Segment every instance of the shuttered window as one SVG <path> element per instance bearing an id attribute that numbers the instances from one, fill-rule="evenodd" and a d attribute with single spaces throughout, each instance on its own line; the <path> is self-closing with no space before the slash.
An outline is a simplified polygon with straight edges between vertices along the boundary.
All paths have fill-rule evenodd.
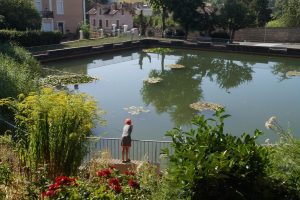
<path id="1" fill-rule="evenodd" d="M 56 10 L 58 15 L 60 15 L 64 14 L 64 4 L 63 0 L 56 0 Z"/>

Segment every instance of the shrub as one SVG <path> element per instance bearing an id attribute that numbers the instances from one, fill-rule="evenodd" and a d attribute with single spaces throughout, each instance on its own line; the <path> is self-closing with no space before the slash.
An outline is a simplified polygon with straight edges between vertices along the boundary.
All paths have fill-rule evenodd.
<path id="1" fill-rule="evenodd" d="M 25 47 L 38 46 L 45 45 L 58 44 L 61 42 L 62 38 L 62 34 L 59 32 L 45 32 L 33 30 L 26 31 L 6 30 L 0 30 L 0 43 L 9 42 L 14 42 L 20 45 Z"/>
<path id="2" fill-rule="evenodd" d="M 49 88 L 45 88 L 37 93 L 31 93 L 26 97 L 20 95 L 18 100 L 15 101 L 7 99 L 2 100 L 2 104 L 10 106 L 15 112 L 15 122 L 18 128 L 17 137 L 18 148 L 23 160 L 33 169 L 37 169 L 39 165 L 47 164 L 48 170 L 48 174 L 53 177 L 63 174 L 66 175 L 75 175 L 80 164 L 87 151 L 87 136 L 91 135 L 91 131 L 94 126 L 95 120 L 101 120 L 101 112 L 98 113 L 96 102 L 89 96 L 82 94 L 70 94 L 64 91 L 57 92 Z"/>
<path id="3" fill-rule="evenodd" d="M 274 28 L 287 27 L 283 19 L 275 19 L 277 20 L 273 20 L 267 23 L 267 27 L 270 28 Z"/>
<path id="4" fill-rule="evenodd" d="M 290 130 L 286 131 L 281 127 L 273 115 L 266 123 L 266 127 L 272 130 L 280 136 L 280 141 L 275 144 L 269 146 L 271 150 L 271 164 L 272 170 L 269 171 L 271 177 L 275 178 L 279 184 L 285 183 L 293 193 L 294 191 L 296 196 L 300 199 L 300 140 L 296 138 L 292 135 Z"/>
<path id="5" fill-rule="evenodd" d="M 284 187 L 284 184 L 280 185 L 274 180 L 267 176 L 268 167 L 270 163 L 269 158 L 269 152 L 267 147 L 261 146 L 256 144 L 257 137 L 262 134 L 260 131 L 256 130 L 253 137 L 245 133 L 241 137 L 237 137 L 230 134 L 224 134 L 224 119 L 229 115 L 223 115 L 224 110 L 222 109 L 215 113 L 216 119 L 204 119 L 204 116 L 198 116 L 193 119 L 193 124 L 198 128 L 185 132 L 179 129 L 174 129 L 166 134 L 171 137 L 173 142 L 174 154 L 170 156 L 169 180 L 171 186 L 178 185 L 179 190 L 177 191 L 179 198 L 184 199 L 275 199 L 292 199 L 287 195 L 289 190 Z M 169 187 L 169 191 L 173 194 L 175 190 Z"/>
<path id="6" fill-rule="evenodd" d="M 1 93 L 0 94 L 0 98 L 13 97 L 17 97 L 18 94 L 22 93 L 27 94 L 31 91 L 34 91 L 38 86 L 37 81 L 38 75 L 30 69 L 31 65 L 30 67 L 27 63 L 19 63 L 11 57 L 0 54 L 0 89 Z"/>

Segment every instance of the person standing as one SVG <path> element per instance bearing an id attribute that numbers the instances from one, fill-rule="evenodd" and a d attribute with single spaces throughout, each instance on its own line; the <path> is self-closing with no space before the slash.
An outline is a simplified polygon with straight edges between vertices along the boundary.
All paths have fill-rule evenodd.
<path id="1" fill-rule="evenodd" d="M 122 161 L 123 163 L 130 162 L 130 160 L 128 156 L 130 147 L 131 147 L 131 135 L 133 127 L 132 122 L 130 118 L 126 118 L 124 122 L 125 126 L 124 124 L 123 130 L 121 142 L 122 150 Z"/>

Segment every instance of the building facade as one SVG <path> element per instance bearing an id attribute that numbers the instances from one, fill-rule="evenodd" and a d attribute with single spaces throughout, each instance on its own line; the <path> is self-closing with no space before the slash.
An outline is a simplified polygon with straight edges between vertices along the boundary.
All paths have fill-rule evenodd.
<path id="1" fill-rule="evenodd" d="M 89 17 L 90 29 L 94 31 L 95 30 L 104 29 L 102 30 L 108 31 L 112 30 L 112 25 L 115 24 L 117 30 L 118 29 L 122 29 L 124 25 L 127 25 L 129 31 L 133 26 L 133 12 L 132 6 L 131 4 L 121 3 L 110 3 L 108 4 L 98 4 L 88 12 Z"/>
<path id="2" fill-rule="evenodd" d="M 42 31 L 59 31 L 64 34 L 71 33 L 75 33 L 80 23 L 82 23 L 85 19 L 85 0 L 35 0 L 35 5 L 37 9 L 41 14 L 42 18 Z"/>

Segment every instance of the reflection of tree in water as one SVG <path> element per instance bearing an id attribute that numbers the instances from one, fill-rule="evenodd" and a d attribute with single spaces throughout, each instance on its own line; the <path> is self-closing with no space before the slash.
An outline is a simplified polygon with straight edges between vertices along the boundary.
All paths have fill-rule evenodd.
<path id="1" fill-rule="evenodd" d="M 149 77 L 159 77 L 163 79 L 163 81 L 157 84 L 149 84 L 145 82 L 141 91 L 142 96 L 144 101 L 147 105 L 152 104 L 155 106 L 158 113 L 162 113 L 166 112 L 169 113 L 172 119 L 176 126 L 184 125 L 188 125 L 193 117 L 197 112 L 189 108 L 189 105 L 202 99 L 202 92 L 199 88 L 200 82 L 201 84 L 201 79 L 193 78 L 193 74 L 192 70 L 186 69 L 181 70 L 167 70 L 163 72 L 155 70 L 152 70 L 149 75 Z"/>
<path id="2" fill-rule="evenodd" d="M 248 81 L 252 81 L 252 75 L 253 71 L 250 64 L 247 62 L 230 60 L 230 58 L 211 56 L 195 56 L 187 55 L 180 58 L 177 64 L 188 65 L 197 68 L 196 73 L 201 76 L 204 77 L 204 76 L 209 77 L 212 82 L 215 76 L 216 81 L 222 89 L 228 90 L 232 88 L 236 87 Z"/>
<path id="3" fill-rule="evenodd" d="M 140 51 L 139 54 L 139 63 L 140 69 L 143 69 L 143 62 L 144 58 L 148 58 L 150 63 L 151 63 L 151 56 L 147 53 L 143 51 Z"/>
<path id="4" fill-rule="evenodd" d="M 251 81 L 253 71 L 249 62 L 244 61 L 240 61 L 235 57 L 231 59 L 229 55 L 211 54 L 205 54 L 201 53 L 193 55 L 179 52 L 180 59 L 175 63 L 186 66 L 186 69 L 176 70 L 164 70 L 164 60 L 165 56 L 162 55 L 162 70 L 152 70 L 149 75 L 149 77 L 159 77 L 163 79 L 163 81 L 157 84 L 152 84 L 144 83 L 141 93 L 146 104 L 152 104 L 155 106 L 158 113 L 166 112 L 170 114 L 172 120 L 177 126 L 190 124 L 192 117 L 198 112 L 189 108 L 190 104 L 201 100 L 203 97 L 202 91 L 200 87 L 203 77 L 209 77 L 212 82 L 214 80 L 219 84 L 220 88 L 227 90 L 238 86 L 247 81 Z M 177 55 L 175 51 L 173 55 Z"/>
<path id="5" fill-rule="evenodd" d="M 278 62 L 272 66 L 272 73 L 278 76 L 279 76 L 280 81 L 282 81 L 291 78 L 286 74 L 290 71 L 296 71 L 300 72 L 300 66 L 299 62 Z"/>

